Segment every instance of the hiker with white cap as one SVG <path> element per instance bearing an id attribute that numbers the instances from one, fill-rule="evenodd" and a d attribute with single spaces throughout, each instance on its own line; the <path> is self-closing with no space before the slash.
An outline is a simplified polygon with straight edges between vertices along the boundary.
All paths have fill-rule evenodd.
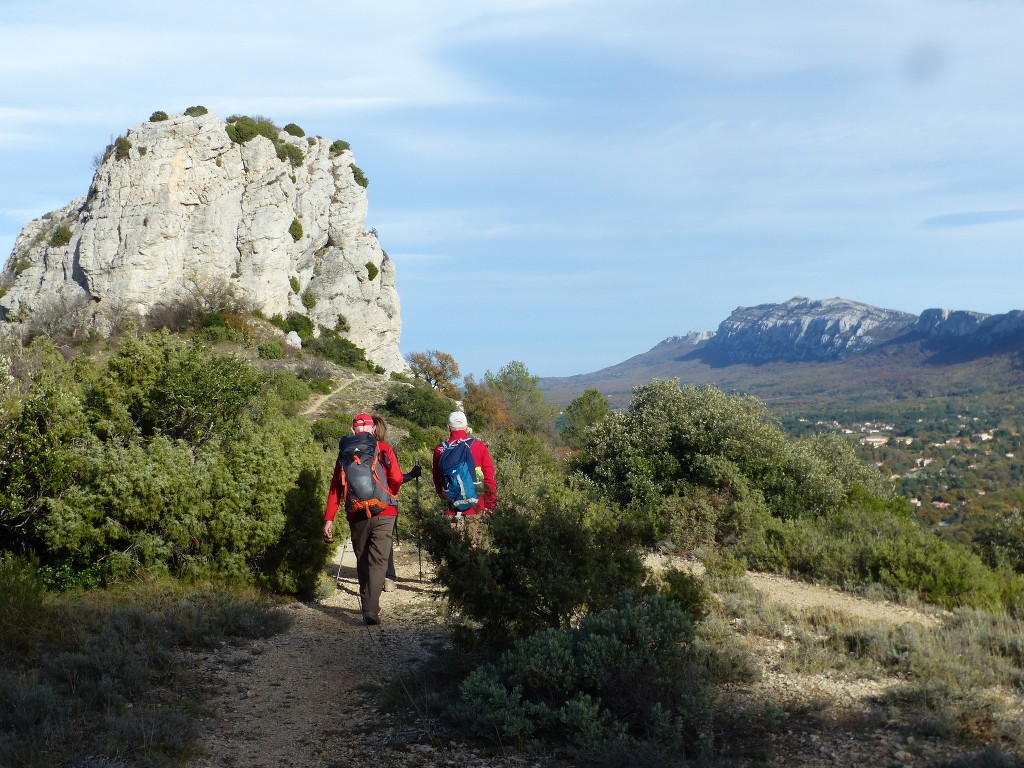
<path id="1" fill-rule="evenodd" d="M 433 456 L 433 480 L 436 493 L 446 502 L 446 514 L 464 524 L 478 523 L 487 516 L 496 504 L 496 485 L 494 468 L 488 447 L 482 440 L 469 437 L 467 417 L 463 411 L 454 411 L 448 418 L 449 439 L 436 446 Z M 479 543 L 481 532 L 474 524 L 468 528 L 473 543 Z"/>

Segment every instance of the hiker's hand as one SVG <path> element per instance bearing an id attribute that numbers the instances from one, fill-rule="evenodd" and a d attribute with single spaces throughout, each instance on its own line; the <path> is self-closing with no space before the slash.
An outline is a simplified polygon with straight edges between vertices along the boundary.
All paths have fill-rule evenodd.
<path id="1" fill-rule="evenodd" d="M 407 479 L 412 479 L 419 478 L 422 473 L 422 468 L 416 464 L 406 475 Z"/>
<path id="2" fill-rule="evenodd" d="M 323 530 L 323 536 L 325 541 L 330 542 L 333 540 L 333 521 L 329 520 L 325 522 Z"/>

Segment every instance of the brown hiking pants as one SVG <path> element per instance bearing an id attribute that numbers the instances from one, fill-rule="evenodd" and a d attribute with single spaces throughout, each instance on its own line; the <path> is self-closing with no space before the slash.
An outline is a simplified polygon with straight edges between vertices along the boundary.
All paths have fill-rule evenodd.
<path id="1" fill-rule="evenodd" d="M 374 517 L 350 522 L 351 539 L 355 556 L 362 613 L 364 617 L 370 616 L 377 619 L 379 611 L 379 602 L 392 545 L 394 528 L 396 520 L 395 516 L 378 515 Z"/>

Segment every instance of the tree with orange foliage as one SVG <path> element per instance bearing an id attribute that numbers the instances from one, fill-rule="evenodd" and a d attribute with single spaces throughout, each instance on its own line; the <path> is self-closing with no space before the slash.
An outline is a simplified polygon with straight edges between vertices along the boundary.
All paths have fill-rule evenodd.
<path id="1" fill-rule="evenodd" d="M 504 393 L 491 387 L 485 382 L 477 383 L 472 375 L 467 375 L 464 380 L 463 408 L 471 425 L 475 425 L 477 429 L 485 428 L 496 430 L 510 429 L 513 425 Z"/>
<path id="2" fill-rule="evenodd" d="M 455 382 L 461 375 L 458 365 L 452 356 L 439 350 L 428 350 L 430 351 L 412 353 L 408 355 L 408 361 L 413 374 L 417 378 L 426 382 L 440 394 L 446 397 L 457 399 L 459 395 L 459 390 Z"/>

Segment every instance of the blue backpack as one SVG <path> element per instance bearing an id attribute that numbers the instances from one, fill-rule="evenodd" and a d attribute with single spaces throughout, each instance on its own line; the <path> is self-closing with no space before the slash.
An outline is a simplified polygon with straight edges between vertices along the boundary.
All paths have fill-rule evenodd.
<path id="1" fill-rule="evenodd" d="M 443 486 L 450 505 L 459 513 L 466 511 L 477 505 L 479 501 L 474 483 L 476 471 L 475 461 L 470 449 L 473 439 L 467 438 L 450 443 L 446 441 L 441 444 L 441 452 L 439 456 L 439 467 L 443 476 Z"/>

